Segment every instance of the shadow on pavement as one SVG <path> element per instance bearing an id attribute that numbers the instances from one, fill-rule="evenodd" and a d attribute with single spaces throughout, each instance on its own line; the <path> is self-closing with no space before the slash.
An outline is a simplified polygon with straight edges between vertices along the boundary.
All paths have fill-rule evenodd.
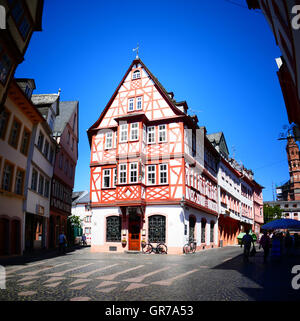
<path id="1" fill-rule="evenodd" d="M 212 269 L 225 270 L 234 270 L 241 274 L 242 276 L 247 278 L 245 281 L 245 287 L 239 287 L 239 289 L 245 293 L 250 299 L 257 301 L 300 301 L 300 289 L 296 290 L 292 288 L 292 280 L 295 275 L 291 273 L 293 266 L 300 264 L 300 253 L 290 257 L 283 256 L 279 261 L 275 261 L 269 258 L 267 263 L 263 263 L 263 252 L 261 249 L 254 257 L 250 257 L 248 263 L 243 262 L 243 254 L 239 255 L 216 266 Z"/>
<path id="2" fill-rule="evenodd" d="M 75 251 L 82 250 L 90 246 L 75 246 L 66 249 L 66 254 L 61 254 L 58 249 L 44 250 L 34 251 L 25 253 L 21 256 L 5 257 L 1 257 L 0 260 L 0 265 L 4 266 L 17 265 L 22 265 L 27 263 L 36 262 L 43 260 L 59 257 L 63 257 L 68 255 Z"/>

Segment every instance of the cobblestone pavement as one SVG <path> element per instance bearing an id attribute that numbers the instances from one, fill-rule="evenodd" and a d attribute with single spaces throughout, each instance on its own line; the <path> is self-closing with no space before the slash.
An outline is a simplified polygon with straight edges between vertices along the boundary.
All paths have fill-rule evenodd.
<path id="1" fill-rule="evenodd" d="M 100 253 L 91 253 L 89 248 L 79 249 L 61 256 L 30 259 L 25 263 L 20 259 L 13 261 L 0 260 L 0 264 L 5 267 L 6 277 L 6 289 L 0 289 L 0 301 L 146 301 L 205 301 L 210 300 L 226 301 L 296 300 L 300 300 L 300 290 L 293 290 L 291 283 L 294 276 L 291 272 L 293 266 L 300 263 L 300 256 L 285 258 L 280 262 L 270 262 L 264 265 L 261 251 L 246 264 L 242 260 L 242 249 L 236 246 L 208 250 L 186 255 L 159 255 Z"/>

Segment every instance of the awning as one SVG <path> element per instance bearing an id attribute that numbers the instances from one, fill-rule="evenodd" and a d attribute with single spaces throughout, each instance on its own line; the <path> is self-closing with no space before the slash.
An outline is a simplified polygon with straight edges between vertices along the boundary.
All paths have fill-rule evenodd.
<path id="1" fill-rule="evenodd" d="M 266 230 L 285 229 L 300 229 L 300 221 L 292 219 L 276 219 L 278 220 L 274 220 L 263 225 L 261 228 Z"/>

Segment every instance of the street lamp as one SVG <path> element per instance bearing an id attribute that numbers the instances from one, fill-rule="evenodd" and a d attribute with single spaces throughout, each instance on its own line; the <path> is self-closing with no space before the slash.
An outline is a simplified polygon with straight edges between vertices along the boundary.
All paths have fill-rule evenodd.
<path id="1" fill-rule="evenodd" d="M 183 195 L 182 198 L 180 202 L 180 206 L 183 208 L 184 208 L 185 202 L 185 198 Z"/>

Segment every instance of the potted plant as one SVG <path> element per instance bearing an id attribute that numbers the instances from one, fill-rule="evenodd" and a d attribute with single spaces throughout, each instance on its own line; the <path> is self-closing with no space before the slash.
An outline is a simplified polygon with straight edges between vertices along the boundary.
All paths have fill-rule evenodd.
<path id="1" fill-rule="evenodd" d="M 122 246 L 125 247 L 127 244 L 127 240 L 124 238 L 123 237 L 121 244 L 122 242 Z"/>

